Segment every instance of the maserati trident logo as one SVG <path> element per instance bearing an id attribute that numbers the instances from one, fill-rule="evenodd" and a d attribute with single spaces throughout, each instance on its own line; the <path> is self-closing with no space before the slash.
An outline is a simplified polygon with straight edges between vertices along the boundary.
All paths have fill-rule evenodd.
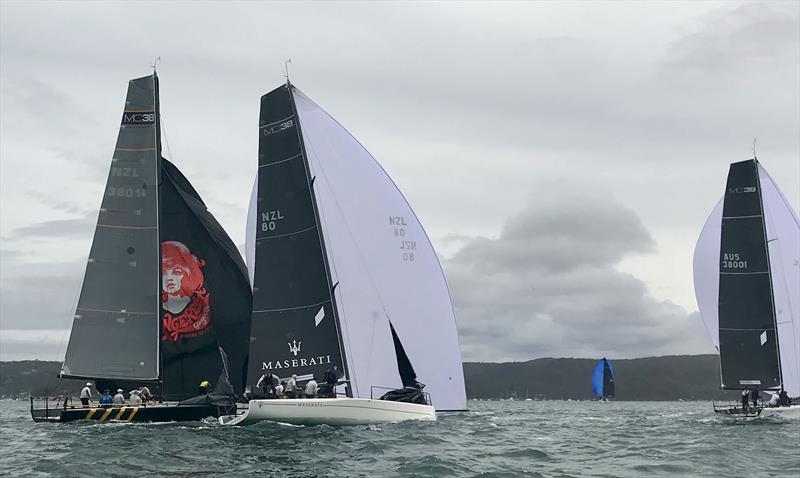
<path id="1" fill-rule="evenodd" d="M 291 341 L 293 342 L 287 344 L 289 348 L 290 352 L 292 352 L 294 356 L 297 356 L 300 350 L 301 341 L 299 342 L 295 340 Z"/>

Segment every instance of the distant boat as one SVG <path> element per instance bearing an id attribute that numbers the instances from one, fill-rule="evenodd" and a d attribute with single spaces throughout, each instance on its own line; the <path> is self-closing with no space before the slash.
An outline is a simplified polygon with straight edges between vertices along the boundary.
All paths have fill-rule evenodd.
<path id="1" fill-rule="evenodd" d="M 615 398 L 615 368 L 605 357 L 599 360 L 593 370 L 592 377 L 592 388 L 594 395 L 604 401 Z"/>
<path id="2" fill-rule="evenodd" d="M 249 337 L 251 295 L 245 265 L 233 242 L 210 213 L 194 188 L 174 164 L 161 157 L 160 114 L 158 79 L 155 74 L 130 81 L 116 145 L 60 377 L 92 380 L 98 390 L 149 386 L 159 401 L 173 401 L 169 404 L 141 406 L 70 408 L 65 401 L 60 409 L 36 408 L 31 401 L 31 416 L 37 421 L 97 420 L 102 421 L 186 421 L 228 413 L 237 393 L 243 393 L 243 377 Z M 201 381 L 219 378 L 213 393 L 196 397 Z"/>
<path id="3" fill-rule="evenodd" d="M 761 164 L 755 159 L 731 164 L 724 196 L 712 212 L 699 237 L 694 253 L 694 286 L 700 313 L 713 342 L 720 353 L 721 387 L 725 390 L 785 391 L 797 404 L 800 394 L 800 222 L 796 213 Z M 716 412 L 733 417 L 751 418 L 765 412 L 800 416 L 800 403 L 789 407 L 744 406 L 740 404 L 714 407 Z"/>
<path id="4" fill-rule="evenodd" d="M 261 97 L 257 175 L 248 216 L 247 258 L 253 289 L 252 335 L 247 382 L 253 389 L 262 373 L 274 374 L 284 380 L 296 374 L 300 381 L 321 380 L 323 373 L 336 373 L 337 380 L 326 385 L 326 398 L 252 399 L 242 415 L 221 418 L 223 424 L 237 425 L 269 420 L 293 423 L 361 424 L 412 419 L 435 420 L 435 410 L 462 410 L 467 403 L 453 307 L 442 268 L 422 225 L 396 185 L 370 153 L 333 117 L 288 82 Z"/>

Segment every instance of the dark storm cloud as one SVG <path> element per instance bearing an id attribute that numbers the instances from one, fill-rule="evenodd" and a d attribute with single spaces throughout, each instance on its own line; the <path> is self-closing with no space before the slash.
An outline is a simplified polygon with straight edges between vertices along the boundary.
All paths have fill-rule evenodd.
<path id="1" fill-rule="evenodd" d="M 674 304 L 650 298 L 644 283 L 632 275 L 618 271 L 616 266 L 625 255 L 654 251 L 653 240 L 632 211 L 620 205 L 606 193 L 596 190 L 588 191 L 573 184 L 561 182 L 537 185 L 537 192 L 523 210 L 508 220 L 497 238 L 472 238 L 445 264 L 458 315 L 462 349 L 466 360 L 524 360 L 534 357 L 560 356 L 595 357 L 606 356 L 627 357 L 673 353 L 701 353 L 712 351 L 700 320 Z"/>

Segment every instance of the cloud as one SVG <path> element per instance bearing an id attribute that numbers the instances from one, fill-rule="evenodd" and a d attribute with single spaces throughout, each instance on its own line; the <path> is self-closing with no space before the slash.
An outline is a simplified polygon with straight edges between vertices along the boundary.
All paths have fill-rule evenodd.
<path id="1" fill-rule="evenodd" d="M 508 219 L 497 238 L 480 237 L 469 239 L 445 265 L 456 306 L 464 359 L 481 361 L 524 360 L 536 357 L 594 357 L 607 356 L 619 358 L 652 355 L 712 352 L 699 318 L 669 301 L 658 301 L 649 296 L 646 285 L 634 276 L 617 270 L 616 266 L 625 256 L 655 251 L 654 241 L 631 210 L 620 205 L 606 192 L 562 181 L 536 184 L 536 192 L 522 211 Z"/>
<path id="2" fill-rule="evenodd" d="M 34 358 L 42 360 L 63 360 L 63 354 L 65 350 L 67 337 L 65 330 L 51 329 L 42 330 L 18 329 L 3 329 L 0 335 L 0 361 L 27 360 Z"/>
<path id="3" fill-rule="evenodd" d="M 95 226 L 97 218 L 97 212 L 91 212 L 80 218 L 63 219 L 46 221 L 31 224 L 13 229 L 5 239 L 10 240 L 14 240 L 23 239 L 27 241 L 36 239 L 57 240 L 72 238 L 82 239 L 91 235 L 93 227 Z"/>

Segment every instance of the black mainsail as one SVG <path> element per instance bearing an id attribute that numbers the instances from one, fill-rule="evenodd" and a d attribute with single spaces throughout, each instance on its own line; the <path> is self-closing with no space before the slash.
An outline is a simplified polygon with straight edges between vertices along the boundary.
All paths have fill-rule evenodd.
<path id="1" fill-rule="evenodd" d="M 345 355 L 330 275 L 311 175 L 305 152 L 291 86 L 287 83 L 261 97 L 259 131 L 259 164 L 257 190 L 257 223 L 255 243 L 255 274 L 253 284 L 253 303 L 248 383 L 256 383 L 263 370 L 269 370 L 279 376 L 315 374 L 319 378 L 326 369 L 335 366 L 347 376 Z"/>
<path id="2" fill-rule="evenodd" d="M 73 377 L 156 380 L 159 375 L 159 290 L 153 285 L 160 278 L 158 218 L 159 153 L 156 101 L 158 85 L 156 75 L 130 80 L 121 124 L 77 307 L 62 373 L 63 377 Z"/>
<path id="3" fill-rule="evenodd" d="M 731 164 L 725 192 L 721 228 L 721 242 L 719 262 L 719 347 L 720 351 L 723 389 L 772 389 L 781 387 L 781 375 L 775 314 L 761 190 L 756 159 Z"/>
<path id="4" fill-rule="evenodd" d="M 245 267 L 238 250 L 189 182 L 174 165 L 161 157 L 158 80 L 155 74 L 130 81 L 122 122 L 61 376 L 89 378 L 108 383 L 159 381 L 161 399 L 181 400 L 196 395 L 199 382 L 228 375 L 236 391 L 243 392 L 250 322 L 251 293 Z M 227 352 L 228 373 L 222 373 Z"/>

